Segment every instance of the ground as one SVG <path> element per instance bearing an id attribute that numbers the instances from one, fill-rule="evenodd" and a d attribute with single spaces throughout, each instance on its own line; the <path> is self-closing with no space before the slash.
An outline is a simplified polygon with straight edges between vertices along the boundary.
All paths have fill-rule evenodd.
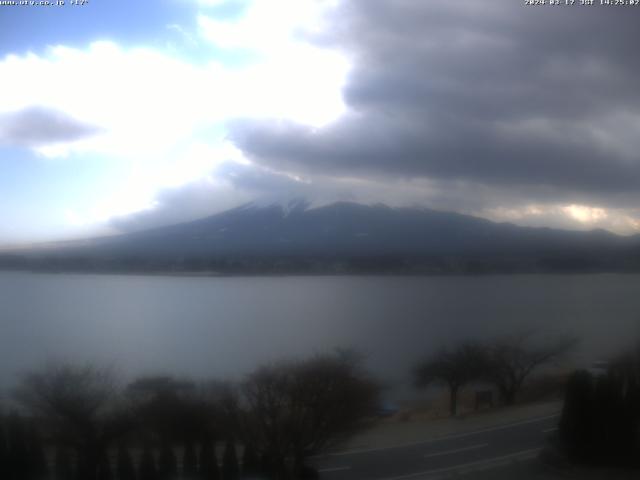
<path id="1" fill-rule="evenodd" d="M 394 418 L 381 421 L 369 430 L 353 438 L 344 449 L 312 460 L 320 472 L 323 480 L 428 480 L 452 478 L 489 480 L 498 479 L 538 480 L 583 479 L 587 480 L 608 479 L 619 480 L 640 478 L 640 473 L 611 469 L 593 469 L 569 465 L 565 462 L 549 462 L 548 450 L 551 437 L 556 434 L 561 406 L 561 401 L 550 401 L 489 410 L 452 418 L 433 420 L 426 419 L 402 420 Z"/>

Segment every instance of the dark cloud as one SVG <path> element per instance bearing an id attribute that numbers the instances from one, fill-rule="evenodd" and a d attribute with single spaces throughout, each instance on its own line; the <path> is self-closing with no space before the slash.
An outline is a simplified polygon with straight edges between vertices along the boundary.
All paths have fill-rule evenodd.
<path id="1" fill-rule="evenodd" d="M 83 123 L 64 113 L 53 109 L 38 106 L 34 106 L 10 113 L 0 114 L 0 143 L 32 147 L 36 147 L 49 144 L 75 141 L 99 133 L 99 128 Z"/>
<path id="2" fill-rule="evenodd" d="M 635 193 L 640 185 L 640 103 L 637 81 L 640 75 L 638 10 L 631 7 L 544 6 L 528 7 L 512 0 L 478 1 L 349 0 L 335 14 L 334 29 L 318 42 L 347 49 L 354 64 L 343 96 L 353 112 L 334 124 L 319 130 L 298 125 L 257 121 L 240 121 L 233 126 L 232 140 L 255 162 L 285 171 L 365 178 L 427 179 L 443 182 L 460 182 L 493 188 L 504 199 L 510 192 L 522 201 L 523 192 L 552 201 L 569 195 L 604 202 L 638 201 Z"/>
<path id="3" fill-rule="evenodd" d="M 638 10 L 632 7 L 540 6 L 531 8 L 512 0 L 428 0 L 345 0 L 328 23 L 332 30 L 308 39 L 324 46 L 346 50 L 353 63 L 343 94 L 350 112 L 334 124 L 319 129 L 282 121 L 240 120 L 230 125 L 232 141 L 255 163 L 249 165 L 226 162 L 212 174 L 225 185 L 194 183 L 161 194 L 156 208 L 113 223 L 121 229 L 133 229 L 184 218 L 187 211 L 201 216 L 247 200 L 284 202 L 293 197 L 304 197 L 315 203 L 344 200 L 395 205 L 422 205 L 524 224 L 589 228 L 597 226 L 625 232 L 638 230 L 640 193 L 640 100 L 636 86 L 640 71 Z"/>

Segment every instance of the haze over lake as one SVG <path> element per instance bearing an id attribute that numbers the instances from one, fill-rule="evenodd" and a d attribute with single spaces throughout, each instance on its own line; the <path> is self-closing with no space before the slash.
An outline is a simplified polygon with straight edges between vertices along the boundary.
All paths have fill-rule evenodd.
<path id="1" fill-rule="evenodd" d="M 292 356 L 304 356 L 338 347 L 354 347 L 364 353 L 369 370 L 398 387 L 409 380 L 408 370 L 417 359 L 447 343 L 466 338 L 489 337 L 534 326 L 546 335 L 576 333 L 582 341 L 575 360 L 585 364 L 630 343 L 640 333 L 640 275 L 545 275 L 405 277 L 197 277 L 42 274 L 0 272 L 0 300 L 2 319 L 0 378 L 3 387 L 14 383 L 17 374 L 51 359 L 111 363 L 127 376 L 148 373 L 177 373 L 199 378 L 237 378 L 262 363 Z"/>

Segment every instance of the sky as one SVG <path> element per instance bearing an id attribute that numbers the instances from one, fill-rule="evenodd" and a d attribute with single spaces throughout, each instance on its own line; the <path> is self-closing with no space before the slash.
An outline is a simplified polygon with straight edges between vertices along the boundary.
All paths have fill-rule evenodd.
<path id="1" fill-rule="evenodd" d="M 0 246 L 126 232 L 199 218 L 251 201 L 268 204 L 302 197 L 317 205 L 342 200 L 454 211 L 524 225 L 579 229 L 604 228 L 622 234 L 640 233 L 640 107 L 639 6 L 551 5 L 528 6 L 517 0 L 221 0 L 101 0 L 53 2 L 0 3 Z"/>

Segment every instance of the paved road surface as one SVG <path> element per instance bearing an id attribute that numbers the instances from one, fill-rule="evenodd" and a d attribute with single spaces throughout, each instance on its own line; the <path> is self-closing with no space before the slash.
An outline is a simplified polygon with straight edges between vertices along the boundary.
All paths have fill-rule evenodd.
<path id="1" fill-rule="evenodd" d="M 316 459 L 315 464 L 320 471 L 322 480 L 391 480 L 445 478 L 452 475 L 481 470 L 535 457 L 544 444 L 545 440 L 556 428 L 560 416 L 556 414 L 483 429 L 475 431 L 450 435 L 445 437 L 391 447 L 365 450 L 359 450 L 331 455 Z"/>

